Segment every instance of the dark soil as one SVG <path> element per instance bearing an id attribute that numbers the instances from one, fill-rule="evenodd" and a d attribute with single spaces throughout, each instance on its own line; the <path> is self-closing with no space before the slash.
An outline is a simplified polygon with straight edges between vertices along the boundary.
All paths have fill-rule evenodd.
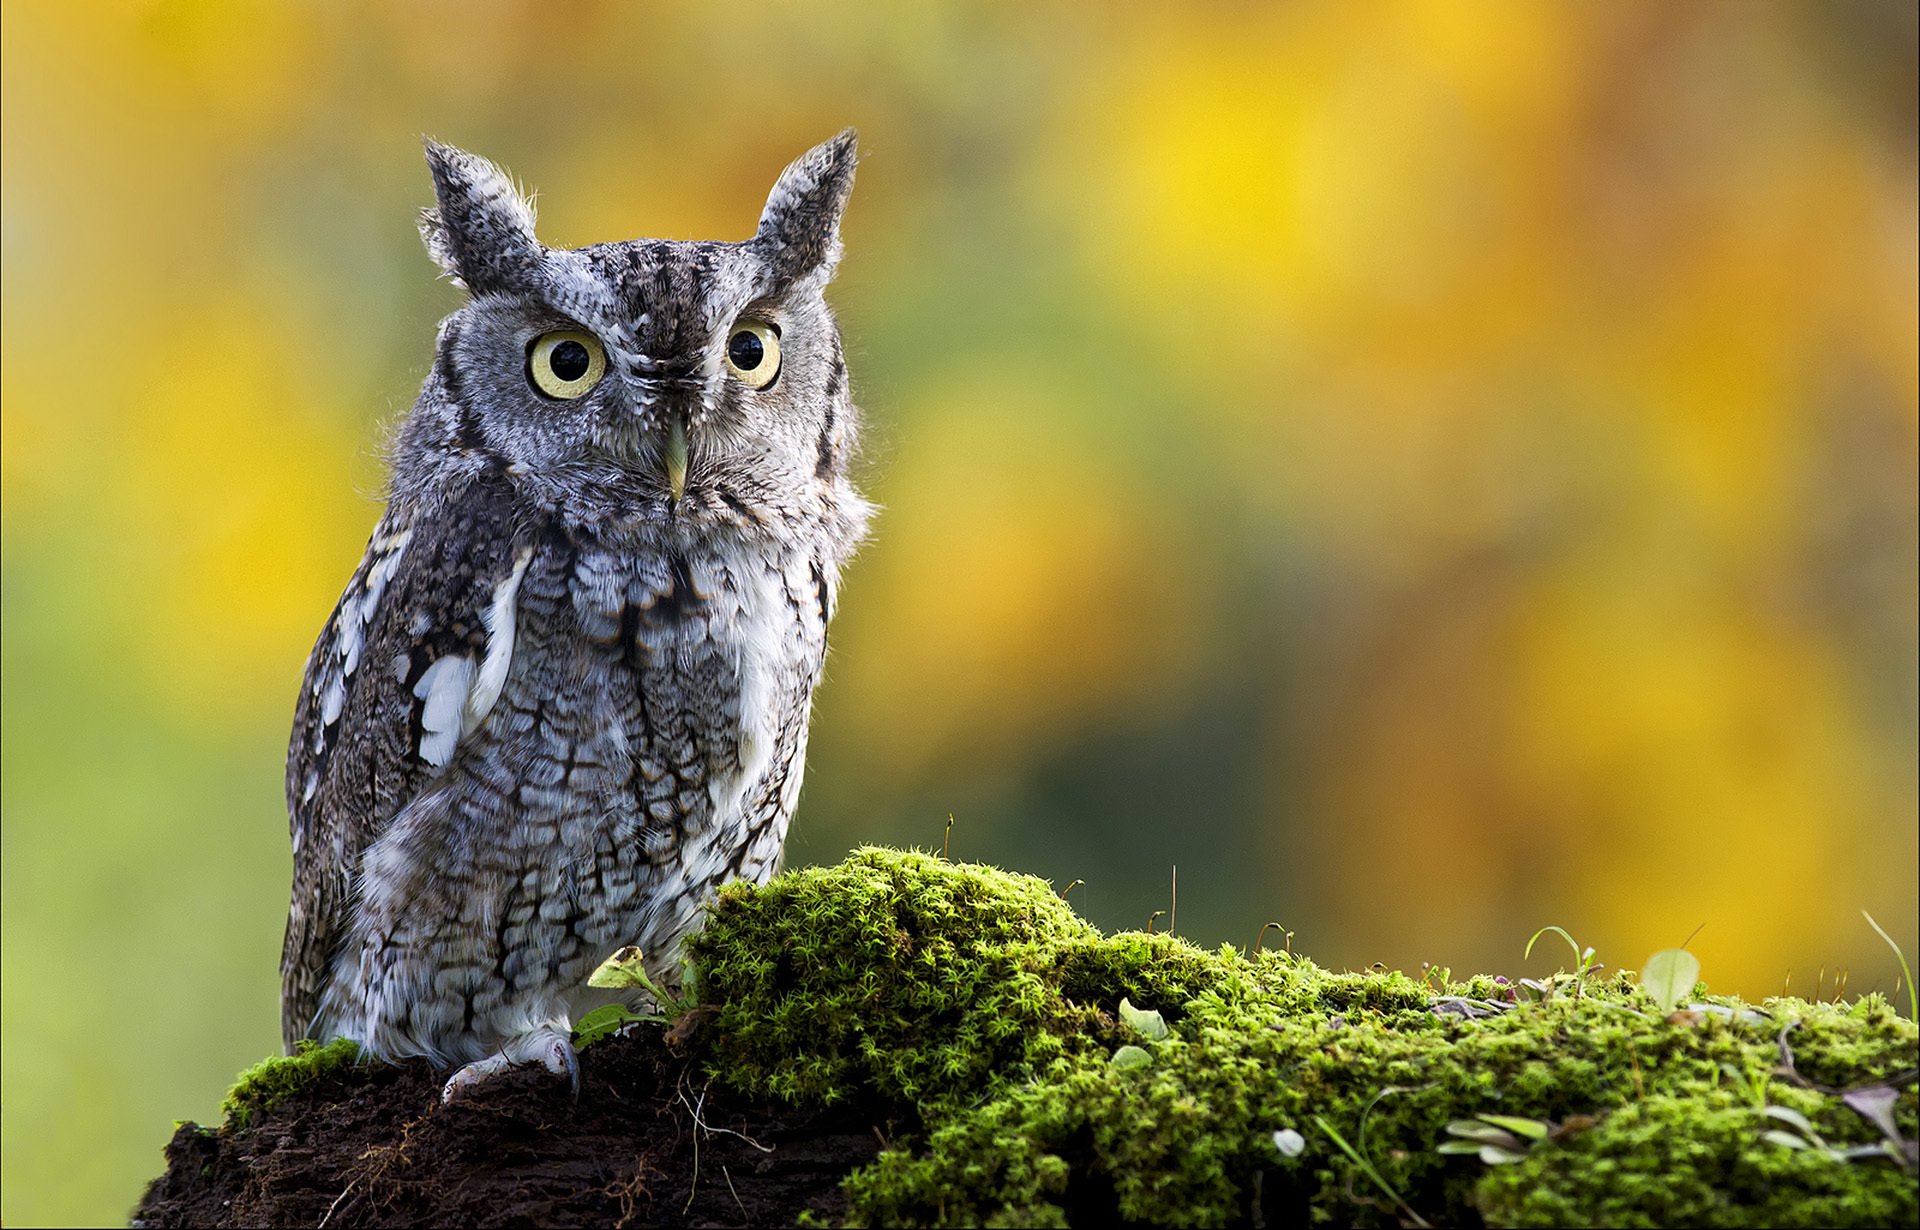
<path id="1" fill-rule="evenodd" d="M 585 1049 L 577 1102 L 566 1081 L 539 1070 L 510 1073 L 449 1107 L 437 1101 L 444 1075 L 419 1062 L 397 1067 L 371 1064 L 336 1071 L 290 1102 L 259 1114 L 237 1133 L 182 1124 L 167 1147 L 168 1170 L 152 1183 L 133 1219 L 139 1226 L 393 1226 L 435 1224 L 484 1226 L 789 1226 L 807 1209 L 834 1224 L 845 1212 L 839 1181 L 879 1152 L 880 1116 L 849 1109 L 810 1112 L 708 1092 L 696 1066 L 671 1054 L 656 1028 Z"/>

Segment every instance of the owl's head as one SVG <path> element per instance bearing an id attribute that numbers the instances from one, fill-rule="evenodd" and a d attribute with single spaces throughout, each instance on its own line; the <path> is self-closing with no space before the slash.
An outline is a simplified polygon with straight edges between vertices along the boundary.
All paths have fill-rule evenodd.
<path id="1" fill-rule="evenodd" d="M 855 177 L 855 138 L 851 129 L 807 152 L 779 175 L 752 237 L 739 243 L 635 240 L 567 249 L 545 247 L 535 236 L 533 206 L 496 165 L 452 147 L 429 141 L 426 154 L 439 204 L 423 212 L 421 229 L 431 255 L 470 296 L 441 326 L 436 357 L 421 398 L 395 444 L 394 495 L 399 499 L 488 471 L 502 475 L 529 499 L 599 533 L 716 521 L 745 528 L 860 515 L 865 510 L 846 479 L 856 424 L 838 331 L 823 294 L 840 255 L 839 222 Z"/>

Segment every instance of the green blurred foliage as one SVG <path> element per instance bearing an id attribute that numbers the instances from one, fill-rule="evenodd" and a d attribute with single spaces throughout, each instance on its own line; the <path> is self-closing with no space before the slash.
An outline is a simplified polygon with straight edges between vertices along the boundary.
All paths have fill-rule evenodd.
<path id="1" fill-rule="evenodd" d="M 4 77 L 3 688 L 3 1193 L 9 1225 L 123 1219 L 176 1116 L 210 1117 L 231 1074 L 275 1047 L 276 963 L 288 867 L 279 773 L 303 656 L 378 515 L 379 441 L 425 375 L 434 321 L 458 301 L 417 247 L 422 131 L 483 151 L 540 188 L 548 240 L 745 236 L 780 165 L 848 122 L 866 151 L 837 297 L 870 425 L 866 484 L 885 509 L 846 586 L 792 860 L 835 862 L 856 842 L 937 844 L 953 811 L 955 852 L 1053 877 L 1097 923 L 1140 926 L 1180 881 L 1179 931 L 1244 944 L 1275 918 L 1322 964 L 1515 970 L 1525 935 L 1559 921 L 1624 968 L 1689 934 L 1716 991 L 1891 990 L 1897 965 L 1858 917 L 1865 906 L 1916 953 L 1916 37 L 1911 3 L 1335 4 L 861 6 L 22 0 L 0 9 Z"/>

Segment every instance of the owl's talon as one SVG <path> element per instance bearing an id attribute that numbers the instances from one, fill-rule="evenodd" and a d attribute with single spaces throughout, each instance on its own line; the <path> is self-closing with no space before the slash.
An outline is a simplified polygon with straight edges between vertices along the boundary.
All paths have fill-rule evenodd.
<path id="1" fill-rule="evenodd" d="M 578 1061 L 568 1034 L 552 1028 L 544 1028 L 510 1040 L 494 1054 L 466 1065 L 457 1071 L 443 1086 L 441 1101 L 444 1105 L 464 1098 L 480 1085 L 515 1068 L 537 1064 L 555 1075 L 567 1075 L 573 1097 L 578 1098 L 579 1086 Z"/>

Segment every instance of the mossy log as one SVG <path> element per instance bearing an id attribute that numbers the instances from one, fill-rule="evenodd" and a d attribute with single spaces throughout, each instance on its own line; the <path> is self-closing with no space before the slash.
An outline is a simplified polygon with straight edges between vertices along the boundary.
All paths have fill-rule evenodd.
<path id="1" fill-rule="evenodd" d="M 640 1224 L 1067 1225 L 1912 1226 L 1920 1216 L 1915 1174 L 1920 1035 L 1882 996 L 1830 1004 L 1782 997 L 1754 1005 L 1696 990 L 1684 1007 L 1663 1013 L 1629 974 L 1541 981 L 1329 972 L 1286 952 L 1205 951 L 1168 935 L 1098 933 L 1041 880 L 914 853 L 862 849 L 840 864 L 725 890 L 689 951 L 690 995 L 669 1024 L 637 1024 L 584 1050 L 578 1097 L 543 1072 L 516 1073 L 464 1103 L 440 1108 L 433 1072 L 357 1062 L 344 1044 L 265 1063 L 241 1079 L 219 1129 L 182 1125 L 135 1221 L 144 1224 Z"/>

